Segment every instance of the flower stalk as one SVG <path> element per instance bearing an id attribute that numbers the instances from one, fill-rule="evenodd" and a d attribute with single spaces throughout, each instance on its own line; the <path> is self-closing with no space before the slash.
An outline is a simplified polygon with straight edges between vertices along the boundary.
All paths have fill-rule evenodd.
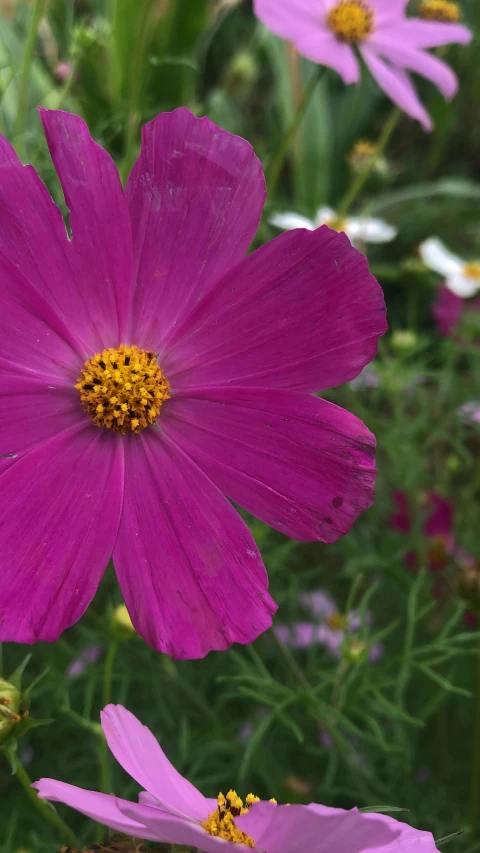
<path id="1" fill-rule="evenodd" d="M 24 135 L 28 106 L 28 101 L 30 74 L 38 31 L 41 20 L 44 15 L 47 3 L 47 0 L 35 0 L 32 8 L 27 32 L 20 76 L 18 99 L 18 107 L 15 125 L 15 136 L 19 138 L 19 143 L 24 149 L 23 133 Z"/>

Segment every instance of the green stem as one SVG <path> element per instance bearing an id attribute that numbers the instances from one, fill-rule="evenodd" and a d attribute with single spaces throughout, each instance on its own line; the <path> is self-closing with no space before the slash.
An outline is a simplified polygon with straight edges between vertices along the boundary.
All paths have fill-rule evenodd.
<path id="1" fill-rule="evenodd" d="M 47 801 L 39 797 L 36 790 L 31 787 L 31 781 L 26 771 L 20 761 L 16 757 L 16 776 L 23 788 L 26 795 L 36 809 L 50 825 L 56 828 L 61 835 L 63 841 L 74 848 L 79 848 L 79 843 L 71 829 L 65 823 L 60 817 L 52 805 Z"/>
<path id="2" fill-rule="evenodd" d="M 31 12 L 25 45 L 20 76 L 18 100 L 18 107 L 14 131 L 16 137 L 21 137 L 24 132 L 28 108 L 28 104 L 30 73 L 36 42 L 40 22 L 45 12 L 47 0 L 35 0 Z M 21 138 L 21 143 L 24 148 L 24 142 Z"/>
<path id="3" fill-rule="evenodd" d="M 118 645 L 117 640 L 111 640 L 107 653 L 104 666 L 103 689 L 103 707 L 110 704 L 111 700 L 113 667 Z M 109 755 L 108 745 L 104 736 L 101 741 L 99 759 L 100 757 L 100 790 L 104 793 L 110 793 Z"/>
<path id="4" fill-rule="evenodd" d="M 377 162 L 384 152 L 401 116 L 401 111 L 398 107 L 394 107 L 389 118 L 385 124 L 381 135 L 375 147 L 375 152 L 366 166 L 356 177 L 344 197 L 338 209 L 337 215 L 339 220 L 344 219 L 348 213 L 353 203 L 360 193 Z"/>
<path id="5" fill-rule="evenodd" d="M 61 91 L 60 92 L 58 102 L 56 108 L 58 110 L 62 109 L 63 105 L 70 94 L 77 74 L 78 64 L 78 60 L 73 63 L 68 77 Z"/>
<path id="6" fill-rule="evenodd" d="M 142 73 L 144 65 L 145 42 L 150 16 L 151 0 L 144 0 L 141 13 L 139 17 L 137 34 L 132 57 L 130 83 L 128 102 L 128 111 L 126 125 L 124 158 L 121 169 L 121 176 L 124 184 L 127 179 L 134 161 L 136 138 L 141 117 L 138 108 L 142 82 Z"/>
<path id="7" fill-rule="evenodd" d="M 289 648 L 281 642 L 273 628 L 269 628 L 270 637 L 294 678 L 301 687 L 308 693 L 312 693 L 312 687 L 300 668 L 297 663 Z"/>
<path id="8" fill-rule="evenodd" d="M 294 141 L 304 115 L 319 81 L 322 77 L 325 70 L 325 66 L 320 66 L 312 75 L 304 91 L 300 101 L 296 109 L 292 122 L 281 140 L 279 148 L 265 171 L 266 180 L 269 196 L 273 197 L 282 169 L 285 159 Z"/>
<path id="9" fill-rule="evenodd" d="M 472 761 L 471 789 L 470 806 L 470 825 L 472 834 L 475 838 L 479 833 L 480 815 L 480 644 L 476 655 L 475 666 L 476 691 L 475 708 L 475 714 L 473 736 Z"/>

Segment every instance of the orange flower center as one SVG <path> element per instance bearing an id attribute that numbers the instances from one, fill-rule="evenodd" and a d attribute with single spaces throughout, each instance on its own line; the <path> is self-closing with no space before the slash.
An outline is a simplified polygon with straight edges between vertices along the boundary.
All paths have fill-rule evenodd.
<path id="1" fill-rule="evenodd" d="M 468 278 L 476 279 L 480 279 L 480 261 L 472 261 L 464 265 L 463 271 L 463 275 Z"/>
<path id="2" fill-rule="evenodd" d="M 155 421 L 165 400 L 170 398 L 169 391 L 170 387 L 157 362 L 154 352 L 141 350 L 136 346 L 126 346 L 122 344 L 117 348 L 109 348 L 87 360 L 75 387 L 80 391 L 80 399 L 85 410 L 92 419 L 96 426 L 102 426 L 122 434 L 130 432 L 137 434 Z"/>
<path id="3" fill-rule="evenodd" d="M 423 19 L 448 23 L 455 23 L 461 20 L 461 12 L 458 4 L 449 0 L 425 0 L 420 7 L 420 14 Z"/>
<path id="4" fill-rule="evenodd" d="M 327 18 L 327 24 L 339 40 L 353 44 L 360 42 L 370 35 L 373 29 L 374 19 L 374 11 L 371 5 L 365 0 L 340 0 L 329 12 Z"/>

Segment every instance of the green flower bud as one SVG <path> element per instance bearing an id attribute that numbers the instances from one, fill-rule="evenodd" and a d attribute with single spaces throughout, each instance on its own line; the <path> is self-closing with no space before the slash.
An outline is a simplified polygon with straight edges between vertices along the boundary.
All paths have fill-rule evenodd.
<path id="1" fill-rule="evenodd" d="M 125 604 L 121 604 L 115 608 L 112 614 L 111 619 L 112 628 L 119 638 L 126 639 L 132 636 L 136 636 L 136 632 Z"/>
<path id="2" fill-rule="evenodd" d="M 398 352 L 408 352 L 415 348 L 418 342 L 418 337 L 414 332 L 407 330 L 399 330 L 392 333 L 390 341 L 393 349 Z"/>
<path id="3" fill-rule="evenodd" d="M 4 744 L 12 735 L 16 726 L 22 719 L 22 708 L 21 693 L 15 686 L 4 679 L 0 677 L 0 745 Z"/>
<path id="4" fill-rule="evenodd" d="M 367 661 L 368 657 L 369 648 L 367 644 L 357 639 L 347 639 L 342 647 L 342 657 L 350 663 L 363 663 Z"/>

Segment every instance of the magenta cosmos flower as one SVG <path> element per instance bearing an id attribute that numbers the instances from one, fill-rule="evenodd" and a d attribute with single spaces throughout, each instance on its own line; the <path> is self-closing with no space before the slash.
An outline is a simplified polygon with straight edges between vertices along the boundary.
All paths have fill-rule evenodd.
<path id="1" fill-rule="evenodd" d="M 140 794 L 138 803 L 126 801 L 113 796 L 86 790 L 45 777 L 34 784 L 40 797 L 65 804 L 111 828 L 138 838 L 196 848 L 207 853 L 220 853 L 232 842 L 262 853 L 330 853 L 334 850 L 350 853 L 373 851 L 377 853 L 401 853 L 413 849 L 434 853 L 435 843 L 430 833 L 418 830 L 382 814 L 363 814 L 354 809 L 347 811 L 315 804 L 283 806 L 261 800 L 249 793 L 244 803 L 233 790 L 215 799 L 206 798 L 171 765 L 152 733 L 122 706 L 108 705 L 101 714 L 102 725 L 110 750 L 127 773 L 144 789 Z"/>
<path id="2" fill-rule="evenodd" d="M 71 240 L 60 213 L 32 168 L 22 166 L 8 142 L 0 141 L 0 261 L 2 269 L 0 368 L 3 398 L 0 443 L 2 461 L 0 641 L 53 641 L 82 615 L 91 600 L 112 554 L 123 596 L 136 630 L 155 648 L 179 658 L 195 658 L 237 642 L 248 643 L 268 627 L 276 607 L 269 595 L 266 573 L 252 535 L 225 495 L 285 534 L 303 540 L 336 541 L 373 500 L 374 437 L 356 417 L 309 393 L 351 380 L 374 355 L 386 326 L 383 296 L 362 255 L 344 237 L 327 228 L 286 233 L 245 258 L 261 217 L 266 192 L 261 165 L 248 143 L 181 109 L 159 116 L 144 128 L 141 153 L 124 190 L 111 157 L 90 138 L 85 122 L 70 113 L 41 111 L 47 139 L 70 212 Z"/>
<path id="3" fill-rule="evenodd" d="M 425 50 L 455 42 L 467 45 L 473 36 L 466 27 L 458 23 L 446 23 L 415 18 L 406 19 L 405 12 L 408 0 L 253 0 L 256 16 L 276 35 L 292 41 L 300 54 L 317 63 L 331 67 L 341 76 L 345 84 L 357 83 L 360 78 L 360 67 L 356 52 L 356 48 L 379 85 L 393 102 L 411 117 L 418 120 L 427 131 L 432 128 L 431 119 L 420 101 L 408 73 L 414 72 L 432 81 L 448 100 L 456 94 L 458 85 L 456 77 L 448 65 Z"/>

